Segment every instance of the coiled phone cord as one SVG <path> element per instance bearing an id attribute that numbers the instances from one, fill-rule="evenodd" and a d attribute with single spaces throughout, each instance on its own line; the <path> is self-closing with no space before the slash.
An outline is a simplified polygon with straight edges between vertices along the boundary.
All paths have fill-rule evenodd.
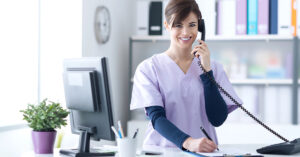
<path id="1" fill-rule="evenodd" d="M 209 79 L 212 82 L 220 89 L 222 93 L 223 93 L 233 102 L 247 114 L 266 129 L 281 139 L 286 142 L 289 142 L 289 140 L 288 140 L 282 136 L 280 135 L 265 124 L 262 122 L 252 114 L 239 103 L 227 92 L 209 75 L 208 74 L 207 72 L 202 65 L 200 60 L 198 57 L 198 64 L 202 70 Z"/>

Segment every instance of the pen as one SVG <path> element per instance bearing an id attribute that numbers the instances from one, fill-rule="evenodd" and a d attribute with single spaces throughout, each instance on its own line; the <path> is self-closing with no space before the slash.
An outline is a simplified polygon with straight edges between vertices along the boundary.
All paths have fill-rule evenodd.
<path id="1" fill-rule="evenodd" d="M 120 138 L 123 138 L 121 134 L 120 130 L 118 130 L 118 135 L 119 133 Z"/>
<path id="2" fill-rule="evenodd" d="M 134 134 L 133 136 L 133 140 L 135 138 L 139 130 L 140 129 L 137 129 Z"/>
<path id="3" fill-rule="evenodd" d="M 209 140 L 213 141 L 210 137 L 202 126 L 200 126 L 200 129 L 205 135 Z M 219 151 L 218 147 L 217 150 Z"/>
<path id="4" fill-rule="evenodd" d="M 121 123 L 122 122 L 118 121 L 118 125 L 119 129 L 120 132 L 122 137 L 125 137 L 124 134 Z"/>
<path id="5" fill-rule="evenodd" d="M 120 138 L 120 136 L 119 136 L 117 131 L 116 130 L 114 126 L 111 126 L 111 128 L 113 131 L 115 135 L 115 136 Z"/>

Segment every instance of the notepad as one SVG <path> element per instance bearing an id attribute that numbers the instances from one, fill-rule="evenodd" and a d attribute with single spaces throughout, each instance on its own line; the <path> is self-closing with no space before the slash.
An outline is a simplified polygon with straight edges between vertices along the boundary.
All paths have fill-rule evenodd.
<path id="1" fill-rule="evenodd" d="M 242 157 L 264 157 L 261 155 L 257 154 L 253 154 L 245 152 L 242 151 L 237 149 L 231 148 L 223 148 L 219 151 L 215 151 L 210 153 L 200 152 L 195 152 L 197 153 L 188 152 L 190 153 L 195 155 L 195 156 L 212 157 L 229 157 L 227 156 L 233 157 L 237 156 Z"/>

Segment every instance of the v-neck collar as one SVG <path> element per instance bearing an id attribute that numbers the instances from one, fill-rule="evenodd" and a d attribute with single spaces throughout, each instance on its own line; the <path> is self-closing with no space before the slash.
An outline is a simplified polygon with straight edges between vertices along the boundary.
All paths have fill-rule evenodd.
<path id="1" fill-rule="evenodd" d="M 176 62 L 169 56 L 165 53 L 162 54 L 165 55 L 166 58 L 168 58 L 169 62 L 175 66 L 176 66 L 176 68 L 179 72 L 180 70 L 180 72 L 183 76 L 187 76 L 190 72 L 193 66 L 193 63 L 195 59 L 194 57 L 186 73 L 184 73 L 184 72 Z"/>

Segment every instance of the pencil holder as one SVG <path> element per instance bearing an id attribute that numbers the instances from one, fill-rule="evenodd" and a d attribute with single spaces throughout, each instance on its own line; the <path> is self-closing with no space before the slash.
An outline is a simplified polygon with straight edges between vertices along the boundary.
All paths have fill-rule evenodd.
<path id="1" fill-rule="evenodd" d="M 117 139 L 118 151 L 118 157 L 134 157 L 136 156 L 137 142 L 136 138 L 132 139 L 134 138 L 130 138 L 124 137 L 126 138 L 119 138 Z"/>

